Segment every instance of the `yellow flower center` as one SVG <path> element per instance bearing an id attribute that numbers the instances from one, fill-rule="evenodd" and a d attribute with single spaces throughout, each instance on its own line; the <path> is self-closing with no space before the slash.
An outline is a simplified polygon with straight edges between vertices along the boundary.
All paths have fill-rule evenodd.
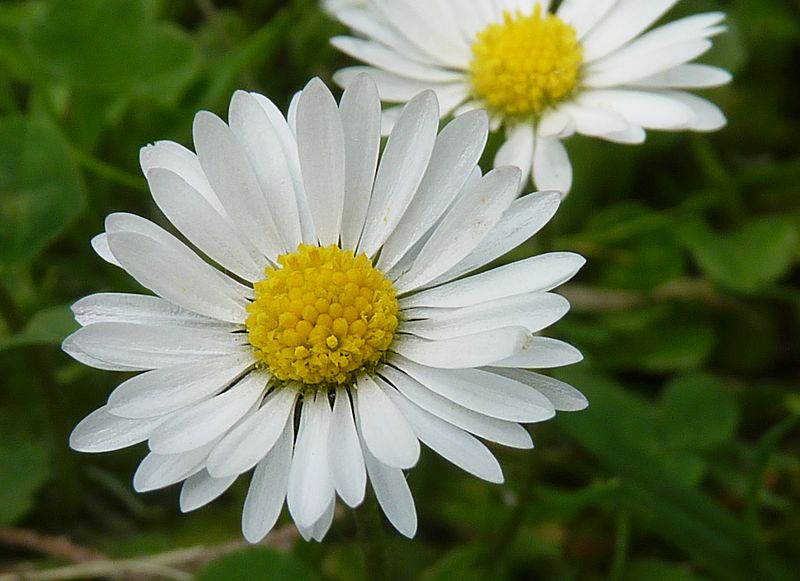
<path id="1" fill-rule="evenodd" d="M 391 343 L 398 325 L 398 303 L 392 283 L 375 268 L 365 254 L 358 255 L 334 245 L 323 247 L 301 245 L 296 252 L 279 256 L 278 261 L 282 268 L 267 268 L 265 280 L 255 284 L 255 301 L 248 306 L 249 315 L 246 322 L 250 342 L 258 359 L 267 365 L 272 374 L 282 380 L 293 380 L 308 384 L 341 384 L 351 380 L 354 372 L 378 361 Z"/>
<path id="2" fill-rule="evenodd" d="M 575 29 L 553 14 L 541 15 L 541 9 L 538 5 L 530 16 L 504 12 L 503 22 L 491 24 L 478 34 L 472 46 L 473 58 L 470 64 L 471 79 L 475 96 L 487 103 L 488 107 L 506 116 L 538 116 L 544 109 L 568 96 L 576 87 L 583 58 L 583 49 L 577 38 Z"/>

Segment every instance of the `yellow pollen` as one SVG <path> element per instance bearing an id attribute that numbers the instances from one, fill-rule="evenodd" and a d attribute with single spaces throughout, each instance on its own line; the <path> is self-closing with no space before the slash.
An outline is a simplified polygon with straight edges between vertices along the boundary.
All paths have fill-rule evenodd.
<path id="1" fill-rule="evenodd" d="M 334 245 L 323 247 L 301 245 L 296 252 L 278 256 L 279 268 L 267 268 L 265 279 L 254 285 L 255 299 L 248 307 L 247 330 L 257 358 L 267 366 L 273 375 L 282 380 L 295 380 L 309 385 L 324 384 L 341 384 L 350 381 L 356 371 L 379 360 L 391 343 L 398 325 L 398 303 L 392 283 L 375 268 L 365 254 L 358 255 Z"/>
<path id="2" fill-rule="evenodd" d="M 537 116 L 547 107 L 569 96 L 576 87 L 583 58 L 583 49 L 577 38 L 575 29 L 553 14 L 541 15 L 541 7 L 537 5 L 532 15 L 526 16 L 518 12 L 514 15 L 506 11 L 503 16 L 503 22 L 491 24 L 478 34 L 472 46 L 473 58 L 470 64 L 471 79 L 475 96 L 487 104 L 488 108 L 510 117 Z"/>

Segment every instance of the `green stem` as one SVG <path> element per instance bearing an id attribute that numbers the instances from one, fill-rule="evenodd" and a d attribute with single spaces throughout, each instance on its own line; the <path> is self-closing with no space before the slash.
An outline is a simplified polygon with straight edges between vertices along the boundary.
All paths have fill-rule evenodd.
<path id="1" fill-rule="evenodd" d="M 619 515 L 617 519 L 616 534 L 616 538 L 610 572 L 608 577 L 610 581 L 619 581 L 623 578 L 626 568 L 629 551 L 631 531 L 631 521 L 629 513 L 623 510 Z"/>
<path id="2" fill-rule="evenodd" d="M 362 505 L 353 511 L 356 524 L 358 541 L 361 548 L 364 560 L 366 576 L 369 580 L 382 581 L 388 581 L 390 577 L 389 557 L 385 541 L 382 519 L 374 494 L 368 492 Z"/>

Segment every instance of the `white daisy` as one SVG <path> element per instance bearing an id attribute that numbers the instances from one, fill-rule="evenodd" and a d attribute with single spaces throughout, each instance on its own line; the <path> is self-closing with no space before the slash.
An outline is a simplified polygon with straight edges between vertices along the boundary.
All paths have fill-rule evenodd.
<path id="1" fill-rule="evenodd" d="M 373 80 L 360 75 L 337 103 L 321 81 L 313 79 L 294 101 L 287 123 L 273 103 L 259 94 L 237 92 L 231 101 L 228 124 L 209 112 L 198 113 L 194 123 L 195 154 L 173 142 L 159 142 L 142 150 L 141 163 L 155 201 L 167 218 L 208 261 L 158 225 L 132 214 L 112 213 L 93 245 L 103 258 L 119 266 L 158 296 L 103 293 L 80 299 L 72 308 L 82 328 L 65 340 L 62 348 L 77 360 L 100 369 L 143 372 L 117 386 L 106 404 L 77 425 L 69 443 L 85 453 L 115 450 L 147 440 L 150 451 L 134 475 L 134 488 L 143 492 L 182 482 L 181 510 L 194 510 L 222 494 L 240 475 L 255 468 L 243 512 L 243 535 L 255 543 L 272 529 L 285 502 L 303 536 L 322 540 L 331 524 L 336 494 L 350 507 L 361 504 L 368 477 L 387 518 L 403 535 L 412 536 L 417 526 L 414 502 L 402 471 L 416 464 L 422 442 L 471 474 L 495 483 L 504 479 L 496 458 L 475 436 L 516 448 L 532 448 L 530 434 L 519 424 L 547 420 L 557 411 L 585 408 L 586 399 L 569 385 L 520 368 L 550 368 L 580 361 L 580 352 L 561 341 L 533 335 L 567 313 L 568 301 L 549 291 L 572 277 L 585 261 L 578 254 L 554 252 L 465 277 L 529 238 L 551 218 L 560 203 L 557 193 L 536 193 L 515 200 L 520 174 L 517 167 L 501 167 L 482 176 L 477 164 L 488 134 L 487 115 L 479 111 L 460 116 L 438 133 L 439 111 L 435 94 L 427 90 L 408 102 L 380 156 L 380 101 Z"/>
<path id="2" fill-rule="evenodd" d="M 727 122 L 716 105 L 683 90 L 723 85 L 731 80 L 730 74 L 720 68 L 690 62 L 712 48 L 710 38 L 724 31 L 724 13 L 706 13 L 687 17 L 645 32 L 679 0 L 563 0 L 553 14 L 550 0 L 371 0 L 365 9 L 340 9 L 335 15 L 360 37 L 337 37 L 331 41 L 342 51 L 370 65 L 345 68 L 336 74 L 335 80 L 345 86 L 357 73 L 368 72 L 375 78 L 383 101 L 403 103 L 425 88 L 433 89 L 439 97 L 442 116 L 484 107 L 490 112 L 492 130 L 504 126 L 507 139 L 496 155 L 495 166 L 514 164 L 531 174 L 536 187 L 568 192 L 572 183 L 572 169 L 562 140 L 576 133 L 632 145 L 645 141 L 645 129 L 715 131 Z M 400 109 L 388 109 L 383 123 L 388 130 Z"/>

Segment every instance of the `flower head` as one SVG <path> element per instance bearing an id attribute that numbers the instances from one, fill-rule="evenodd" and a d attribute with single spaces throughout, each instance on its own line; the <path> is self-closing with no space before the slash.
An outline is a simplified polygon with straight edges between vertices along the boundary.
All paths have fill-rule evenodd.
<path id="1" fill-rule="evenodd" d="M 204 257 L 151 221 L 129 214 L 111 214 L 92 246 L 156 295 L 103 293 L 80 299 L 72 308 L 82 328 L 64 340 L 63 349 L 79 361 L 100 369 L 141 372 L 117 386 L 106 403 L 76 426 L 70 441 L 75 450 L 100 453 L 147 441 L 150 451 L 134 474 L 134 487 L 141 492 L 181 482 L 181 510 L 194 510 L 218 497 L 241 475 L 254 469 L 243 511 L 243 533 L 255 542 L 272 530 L 285 502 L 303 537 L 321 539 L 331 526 L 336 496 L 352 507 L 362 503 L 368 478 L 387 517 L 400 532 L 411 537 L 416 529 L 415 505 L 403 472 L 416 464 L 422 442 L 468 472 L 494 483 L 504 479 L 498 462 L 479 438 L 517 448 L 532 448 L 530 436 L 520 423 L 544 421 L 560 410 L 582 410 L 587 400 L 569 385 L 524 369 L 562 366 L 581 360 L 580 352 L 560 341 L 534 335 L 566 314 L 569 304 L 550 290 L 572 277 L 585 261 L 577 254 L 549 253 L 470 275 L 529 238 L 551 218 L 560 203 L 556 192 L 537 193 L 517 198 L 520 169 L 506 166 L 482 175 L 477 165 L 488 134 L 487 116 L 479 110 L 461 116 L 438 132 L 439 108 L 434 92 L 424 92 L 409 101 L 380 153 L 380 101 L 372 79 L 359 75 L 346 90 L 339 105 L 320 80 L 312 80 L 292 104 L 288 122 L 264 96 L 237 91 L 231 102 L 228 123 L 205 111 L 195 116 L 195 154 L 173 142 L 159 142 L 141 150 L 141 164 L 157 205 L 172 224 Z"/>
<path id="2" fill-rule="evenodd" d="M 401 104 L 421 90 L 429 87 L 439 95 L 442 116 L 483 108 L 490 112 L 492 128 L 505 127 L 506 141 L 496 155 L 495 166 L 514 164 L 531 174 L 536 187 L 568 193 L 572 183 L 572 169 L 562 140 L 576 133 L 632 145 L 645 141 L 645 129 L 713 131 L 725 125 L 725 117 L 715 105 L 685 90 L 723 85 L 731 79 L 726 70 L 691 62 L 711 48 L 711 38 L 724 30 L 722 13 L 706 13 L 687 17 L 648 31 L 678 0 L 564 0 L 553 13 L 550 0 L 444 0 L 439 2 L 371 0 L 366 8 L 341 8 L 334 13 L 360 37 L 337 37 L 332 40 L 339 49 L 370 65 L 344 68 L 334 78 L 345 85 L 357 74 L 367 72 L 375 77 L 382 100 Z M 386 110 L 385 127 L 389 129 L 399 110 Z"/>

